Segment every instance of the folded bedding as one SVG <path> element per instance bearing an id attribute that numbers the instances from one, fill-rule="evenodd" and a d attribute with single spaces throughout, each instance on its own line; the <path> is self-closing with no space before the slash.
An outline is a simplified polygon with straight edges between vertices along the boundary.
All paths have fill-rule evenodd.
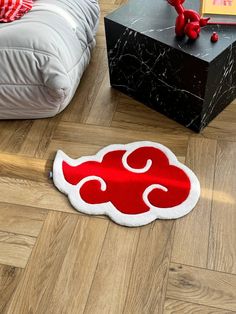
<path id="1" fill-rule="evenodd" d="M 99 7 L 96 0 L 36 0 L 31 11 L 24 15 L 21 19 L 7 24 L 3 23 L 0 24 L 0 66 L 1 70 L 0 81 L 0 119 L 27 119 L 49 117 L 53 116 L 63 110 L 69 103 L 77 88 L 83 73 L 90 60 L 91 51 L 95 44 L 95 36 L 98 24 L 99 14 Z"/>

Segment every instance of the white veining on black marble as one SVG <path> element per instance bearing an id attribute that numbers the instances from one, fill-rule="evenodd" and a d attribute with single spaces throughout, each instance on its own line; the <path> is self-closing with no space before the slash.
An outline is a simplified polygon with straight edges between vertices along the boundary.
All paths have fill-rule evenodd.
<path id="1" fill-rule="evenodd" d="M 156 33 L 161 32 L 171 29 L 174 29 L 175 28 L 174 24 L 173 26 L 165 27 L 167 28 L 157 29 L 152 29 L 144 30 L 139 33 L 143 34 L 147 34 L 153 32 L 158 32 Z"/>
<path id="2" fill-rule="evenodd" d="M 219 61 L 220 65 L 215 69 L 218 69 L 218 73 L 214 73 L 215 78 L 219 78 L 216 86 L 215 84 L 215 90 L 207 107 L 202 117 L 201 122 L 203 127 L 207 125 L 209 119 L 214 113 L 219 111 L 218 107 L 223 101 L 223 104 L 232 101 L 236 96 L 236 59 L 235 61 L 236 55 L 236 45 L 232 45 L 228 48 L 228 52 L 223 61 Z"/>
<path id="3" fill-rule="evenodd" d="M 229 44 L 233 44 L 236 40 L 236 26 L 209 25 L 201 29 L 201 34 L 198 40 L 194 42 L 189 41 L 186 37 L 181 39 L 175 40 L 174 24 L 177 16 L 175 9 L 168 4 L 166 0 L 149 0 L 145 2 L 142 0 L 130 0 L 127 5 L 125 5 L 108 16 L 109 18 L 114 21 L 121 24 L 126 27 L 138 32 L 145 34 L 154 40 L 161 41 L 165 44 L 183 50 L 187 53 L 199 58 L 205 61 L 210 62 L 221 52 L 226 49 Z M 198 11 L 200 8 L 200 1 L 192 0 L 186 0 L 184 4 L 186 8 Z M 213 44 L 210 39 L 213 31 L 217 31 L 221 40 L 217 44 Z M 207 50 L 209 54 L 205 54 Z"/>
<path id="4" fill-rule="evenodd" d="M 203 28 L 200 38 L 193 43 L 186 38 L 175 39 L 173 21 L 166 17 L 171 15 L 171 8 L 166 7 L 166 0 L 151 0 L 144 6 L 142 0 L 133 0 L 105 19 L 111 85 L 188 127 L 198 132 L 205 126 L 236 97 L 236 27 L 224 27 L 217 25 Z M 213 30 L 219 33 L 220 41 L 214 44 L 210 42 L 210 38 Z M 185 1 L 193 4 L 193 0 Z M 145 10 L 140 10 L 141 6 Z"/>

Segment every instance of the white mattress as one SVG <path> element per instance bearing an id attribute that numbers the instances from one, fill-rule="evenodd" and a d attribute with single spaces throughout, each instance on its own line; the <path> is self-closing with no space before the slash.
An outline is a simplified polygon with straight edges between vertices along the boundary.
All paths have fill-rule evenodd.
<path id="1" fill-rule="evenodd" d="M 22 18 L 20 20 L 5 24 L 0 24 L 0 66 L 1 70 L 0 81 L 0 119 L 27 119 L 48 117 L 53 116 L 61 111 L 68 105 L 76 90 L 80 81 L 82 75 L 90 59 L 91 50 L 95 44 L 95 35 L 98 24 L 99 14 L 99 7 L 96 0 L 36 0 L 33 9 Z"/>

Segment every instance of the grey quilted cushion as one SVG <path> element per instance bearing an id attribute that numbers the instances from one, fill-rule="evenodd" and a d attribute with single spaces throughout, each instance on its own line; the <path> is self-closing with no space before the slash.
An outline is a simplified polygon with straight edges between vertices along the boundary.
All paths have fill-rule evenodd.
<path id="1" fill-rule="evenodd" d="M 19 20 L 6 24 L 0 24 L 0 66 L 1 70 L 0 81 L 0 119 L 21 119 L 50 117 L 60 112 L 68 105 L 76 90 L 80 81 L 82 75 L 90 59 L 91 50 L 95 44 L 95 35 L 98 23 L 99 15 L 99 7 L 96 0 L 36 0 L 32 10 Z"/>

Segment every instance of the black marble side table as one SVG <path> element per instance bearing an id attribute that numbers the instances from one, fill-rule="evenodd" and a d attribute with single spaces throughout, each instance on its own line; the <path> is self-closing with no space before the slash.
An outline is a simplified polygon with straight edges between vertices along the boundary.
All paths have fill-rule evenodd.
<path id="1" fill-rule="evenodd" d="M 105 26 L 111 85 L 118 89 L 193 130 L 199 132 L 231 102 L 236 96 L 236 26 L 207 26 L 202 29 L 200 38 L 191 43 L 187 38 L 177 39 L 174 32 L 174 27 L 176 16 L 174 8 L 167 4 L 166 0 L 130 0 L 128 4 L 123 6 L 114 12 L 105 17 Z M 199 10 L 200 0 L 187 0 L 184 4 L 186 8 Z M 213 31 L 217 31 L 220 39 L 217 43 L 211 43 L 210 38 Z"/>

